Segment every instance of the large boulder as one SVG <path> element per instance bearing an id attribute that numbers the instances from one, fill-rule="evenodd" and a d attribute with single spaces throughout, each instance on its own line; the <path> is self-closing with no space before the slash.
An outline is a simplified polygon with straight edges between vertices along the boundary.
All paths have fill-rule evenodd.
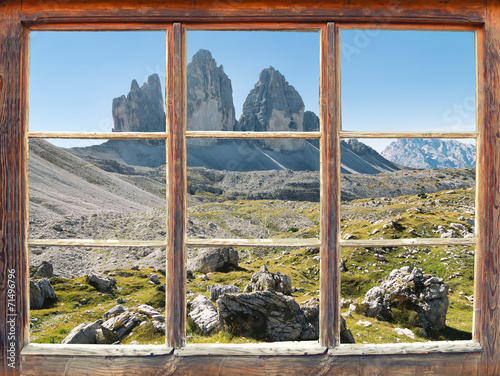
<path id="1" fill-rule="evenodd" d="M 109 331 L 113 331 L 120 340 L 124 338 L 128 334 L 139 324 L 141 319 L 131 312 L 127 311 L 109 319 L 102 324 L 102 329 L 108 329 Z"/>
<path id="2" fill-rule="evenodd" d="M 291 341 L 311 338 L 310 334 L 313 329 L 311 324 L 307 322 L 305 315 L 293 298 L 270 290 L 266 291 L 259 291 L 248 294 L 226 294 L 221 296 L 217 301 L 217 308 L 221 322 L 227 331 L 234 335 L 254 338 L 269 341 Z"/>
<path id="3" fill-rule="evenodd" d="M 97 344 L 97 336 L 96 332 L 101 326 L 104 321 L 100 319 L 91 323 L 83 323 L 72 329 L 70 333 L 63 339 L 62 344 Z"/>
<path id="4" fill-rule="evenodd" d="M 216 309 L 213 303 L 207 298 L 204 295 L 200 294 L 190 303 L 190 309 L 188 315 L 192 320 L 196 326 L 202 333 L 207 334 L 211 334 L 217 332 L 220 328 L 220 323 L 218 314 Z"/>
<path id="5" fill-rule="evenodd" d="M 57 299 L 57 296 L 55 292 L 53 287 L 50 282 L 46 277 L 42 279 L 37 281 L 30 281 L 30 309 L 39 309 L 43 308 L 46 303 Z"/>
<path id="6" fill-rule="evenodd" d="M 251 281 L 247 285 L 244 290 L 245 293 L 250 293 L 256 291 L 265 291 L 271 289 L 277 292 L 280 292 L 286 295 L 292 295 L 292 288 L 291 277 L 279 272 L 273 273 L 269 272 L 266 266 L 264 264 L 259 271 L 255 272 L 252 276 Z"/>
<path id="7" fill-rule="evenodd" d="M 116 283 L 116 279 L 115 279 L 111 277 L 107 277 L 91 272 L 93 273 L 88 274 L 86 279 L 89 284 L 97 289 L 98 291 L 111 293 L 117 288 Z"/>
<path id="8" fill-rule="evenodd" d="M 306 318 L 307 322 L 311 324 L 314 330 L 310 332 L 308 337 L 304 336 L 303 335 L 303 339 L 316 340 L 319 338 L 319 298 L 312 298 L 308 300 L 301 303 L 300 306 Z M 342 317 L 340 317 L 340 335 L 341 343 L 356 343 L 351 331 L 347 327 L 345 319 Z"/>
<path id="9" fill-rule="evenodd" d="M 440 278 L 430 275 L 424 275 L 421 269 L 407 266 L 392 271 L 379 286 L 374 287 L 367 292 L 363 301 L 362 306 L 367 316 L 374 317 L 379 316 L 390 321 L 406 322 L 410 325 L 425 327 L 431 327 L 439 330 L 445 327 L 448 304 L 448 294 L 449 286 Z"/>
<path id="10" fill-rule="evenodd" d="M 209 285 L 208 287 L 210 294 L 210 299 L 215 301 L 216 300 L 221 296 L 224 294 L 231 293 L 241 293 L 242 291 L 237 286 L 229 285 Z"/>
<path id="11" fill-rule="evenodd" d="M 234 268 L 238 266 L 239 257 L 238 252 L 231 247 L 220 247 L 218 248 L 202 248 L 198 249 L 198 252 L 195 257 L 188 260 L 187 268 L 194 271 L 205 273 L 219 271 L 227 271 L 231 268 Z"/>

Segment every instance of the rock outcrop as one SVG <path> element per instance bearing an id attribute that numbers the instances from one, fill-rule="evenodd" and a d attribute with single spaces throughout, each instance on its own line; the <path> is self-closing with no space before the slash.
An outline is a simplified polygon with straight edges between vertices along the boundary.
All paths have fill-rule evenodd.
<path id="1" fill-rule="evenodd" d="M 86 278 L 87 283 L 89 284 L 98 290 L 98 291 L 111 293 L 117 288 L 115 279 L 111 277 L 107 277 L 94 273 L 90 273 Z"/>
<path id="2" fill-rule="evenodd" d="M 304 114 L 303 126 L 303 130 L 306 131 L 312 132 L 319 131 L 319 128 L 320 122 L 318 117 L 314 112 L 310 111 L 305 111 Z"/>
<path id="3" fill-rule="evenodd" d="M 202 333 L 207 334 L 212 334 L 216 332 L 220 329 L 220 323 L 218 314 L 216 309 L 213 303 L 207 298 L 204 295 L 200 294 L 189 304 L 189 311 L 188 315 L 196 326 Z"/>
<path id="4" fill-rule="evenodd" d="M 131 88 L 127 96 L 123 95 L 113 100 L 112 107 L 112 111 L 114 123 L 113 132 L 160 132 L 165 131 L 166 123 L 165 106 L 163 98 L 160 80 L 158 74 L 153 74 L 148 77 L 148 82 L 143 84 L 141 88 L 135 79 L 132 81 Z"/>
<path id="5" fill-rule="evenodd" d="M 226 294 L 220 297 L 217 301 L 217 308 L 221 322 L 227 331 L 234 335 L 243 336 L 269 341 L 292 341 L 306 338 L 309 339 L 309 335 L 313 330 L 312 325 L 308 323 L 303 312 L 293 298 L 270 290 L 266 291 L 259 291 L 248 294 Z"/>
<path id="6" fill-rule="evenodd" d="M 218 248 L 202 248 L 198 249 L 198 252 L 195 257 L 188 259 L 188 269 L 199 272 L 205 273 L 219 271 L 226 271 L 231 268 L 234 268 L 238 266 L 239 257 L 238 252 L 231 247 L 220 247 Z"/>
<path id="7" fill-rule="evenodd" d="M 83 323 L 73 328 L 66 338 L 61 342 L 64 344 L 118 344 L 136 327 L 140 324 L 150 324 L 158 332 L 165 332 L 165 326 L 161 323 L 165 321 L 165 317 L 152 307 L 144 304 L 135 307 L 129 308 L 120 305 L 116 306 L 108 311 L 104 314 L 106 321 L 99 319 L 91 323 Z"/>
<path id="8" fill-rule="evenodd" d="M 210 51 L 201 49 L 193 56 L 192 60 L 187 67 L 187 103 L 188 125 L 188 130 L 219 131 L 234 131 L 236 126 L 235 111 L 233 101 L 231 80 L 225 73 L 222 65 L 218 66 Z M 196 145 L 205 146 L 216 143 L 216 140 L 189 140 L 191 146 Z"/>
<path id="9" fill-rule="evenodd" d="M 30 309 L 40 309 L 44 307 L 48 302 L 56 300 L 57 296 L 55 292 L 53 287 L 50 282 L 48 278 L 44 278 L 37 281 L 30 281 L 29 291 L 30 295 Z"/>
<path id="10" fill-rule="evenodd" d="M 215 301 L 216 300 L 221 296 L 225 294 L 232 293 L 239 293 L 243 292 L 236 286 L 230 285 L 209 285 L 208 287 L 210 294 L 210 299 Z"/>
<path id="11" fill-rule="evenodd" d="M 269 272 L 265 264 L 259 270 L 252 275 L 251 281 L 245 286 L 244 293 L 250 293 L 256 291 L 260 291 L 273 290 L 277 292 L 283 293 L 285 295 L 292 295 L 292 285 L 291 278 L 284 274 L 279 272 L 273 273 Z"/>
<path id="12" fill-rule="evenodd" d="M 240 127 L 242 131 L 304 131 L 304 103 L 299 93 L 288 83 L 283 75 L 272 67 L 269 67 L 261 72 L 258 81 L 248 95 L 244 103 L 241 116 L 239 122 Z M 267 140 L 262 143 L 268 148 L 275 151 L 293 151 L 304 148 L 305 144 L 304 140 L 296 141 L 298 140 Z"/>
<path id="13" fill-rule="evenodd" d="M 445 327 L 448 304 L 448 284 L 443 283 L 443 279 L 430 275 L 424 275 L 421 268 L 411 269 L 408 265 L 399 269 L 394 269 L 379 286 L 374 287 L 367 292 L 362 305 L 366 315 L 372 317 L 380 316 L 385 319 L 391 321 L 404 322 L 414 326 L 429 327 L 440 330 Z"/>

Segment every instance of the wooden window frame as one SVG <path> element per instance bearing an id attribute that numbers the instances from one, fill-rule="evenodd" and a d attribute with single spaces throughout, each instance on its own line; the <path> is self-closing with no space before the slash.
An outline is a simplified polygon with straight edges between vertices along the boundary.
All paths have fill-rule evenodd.
<path id="1" fill-rule="evenodd" d="M 451 0 L 444 3 L 425 0 L 402 1 L 392 0 L 361 0 L 355 4 L 339 0 L 320 2 L 309 0 L 298 3 L 290 0 L 216 1 L 199 2 L 167 0 L 145 0 L 139 3 L 128 0 L 79 0 L 71 1 L 5 0 L 0 3 L 0 262 L 3 278 L 0 287 L 0 341 L 3 352 L 0 363 L 0 373 L 33 375 L 54 374 L 180 374 L 184 375 L 217 374 L 379 374 L 461 374 L 494 375 L 500 373 L 500 313 L 498 308 L 500 273 L 500 191 L 498 180 L 500 173 L 500 2 L 496 0 Z M 168 188 L 167 259 L 167 303 L 170 311 L 166 319 L 167 346 L 73 346 L 29 344 L 27 236 L 27 130 L 27 88 L 29 45 L 28 30 L 168 30 L 167 60 L 168 64 L 166 97 L 168 129 L 165 134 L 151 136 L 166 139 L 168 144 L 167 163 Z M 322 157 L 321 276 L 321 323 L 320 344 L 260 344 L 256 346 L 222 346 L 184 345 L 185 319 L 185 281 L 184 270 L 186 165 L 185 154 L 186 141 L 184 96 L 185 68 L 183 24 L 201 27 L 211 25 L 222 29 L 232 27 L 254 29 L 266 23 L 278 29 L 289 25 L 322 24 L 321 51 L 321 121 L 325 126 L 321 135 Z M 339 100 L 338 29 L 336 22 L 343 25 L 394 28 L 475 30 L 477 51 L 477 160 L 483 171 L 477 174 L 476 207 L 476 248 L 473 341 L 437 342 L 402 345 L 340 345 L 338 340 L 339 294 L 340 283 L 337 271 L 340 246 L 365 246 L 360 243 L 340 243 L 338 225 L 340 182 L 333 178 L 340 173 L 340 137 L 371 136 L 363 132 L 340 132 Z M 9 297 L 7 275 L 14 275 L 16 295 L 13 300 Z M 7 320 L 10 303 L 17 309 L 10 325 Z M 7 355 L 12 348 L 14 367 L 10 367 Z M 105 138 L 110 135 L 80 136 L 92 138 Z M 423 134 L 406 134 L 410 137 L 419 137 Z"/>

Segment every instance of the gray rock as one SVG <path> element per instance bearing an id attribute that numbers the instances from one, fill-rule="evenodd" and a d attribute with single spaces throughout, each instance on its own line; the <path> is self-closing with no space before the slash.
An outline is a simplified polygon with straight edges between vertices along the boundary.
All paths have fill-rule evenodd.
<path id="1" fill-rule="evenodd" d="M 311 338 L 311 334 L 315 330 L 312 326 L 306 319 L 304 313 L 292 297 L 277 293 L 271 290 L 259 291 L 248 294 L 226 294 L 220 297 L 217 301 L 217 309 L 221 322 L 227 331 L 234 335 L 243 336 L 269 341 L 292 341 L 304 338 Z"/>
<path id="2" fill-rule="evenodd" d="M 100 319 L 92 323 L 83 323 L 72 329 L 70 333 L 63 339 L 62 344 L 97 344 L 97 336 L 96 332 L 101 326 L 104 321 Z"/>
<path id="3" fill-rule="evenodd" d="M 30 281 L 30 309 L 42 309 L 47 302 L 57 299 L 57 296 L 55 292 L 53 287 L 50 282 L 46 277 L 42 279 L 37 281 Z"/>
<path id="4" fill-rule="evenodd" d="M 190 309 L 188 315 L 193 321 L 196 326 L 200 329 L 202 333 L 207 334 L 211 334 L 216 332 L 220 329 L 220 325 L 219 316 L 215 307 L 213 303 L 207 298 L 204 295 L 200 294 L 190 303 Z"/>
<path id="5" fill-rule="evenodd" d="M 237 286 L 229 285 L 209 285 L 208 288 L 210 292 L 210 299 L 212 300 L 216 300 L 221 296 L 224 294 L 231 293 L 241 293 L 242 291 Z"/>
<path id="6" fill-rule="evenodd" d="M 123 95 L 113 100 L 112 110 L 114 125 L 113 132 L 165 132 L 166 118 L 160 78 L 157 74 L 153 74 L 148 77 L 148 82 L 139 87 L 137 81 L 133 79 L 130 91 L 126 97 Z"/>
<path id="7" fill-rule="evenodd" d="M 267 267 L 264 264 L 260 269 L 260 270 L 254 273 L 250 281 L 247 285 L 244 290 L 245 293 L 250 293 L 256 291 L 265 291 L 271 289 L 277 292 L 280 292 L 286 295 L 292 295 L 292 283 L 290 277 L 280 272 L 272 273 L 268 271 Z"/>
<path id="8" fill-rule="evenodd" d="M 126 311 L 127 309 L 121 305 L 117 305 L 108 311 L 104 313 L 104 317 L 106 318 L 113 317 Z"/>
<path id="9" fill-rule="evenodd" d="M 219 271 L 226 271 L 232 267 L 237 267 L 239 258 L 238 252 L 231 247 L 222 247 L 218 248 L 199 248 L 195 257 L 188 260 L 188 269 L 199 272 L 205 273 Z"/>
<path id="10" fill-rule="evenodd" d="M 432 327 L 439 330 L 445 327 L 448 304 L 448 292 L 449 288 L 448 284 L 443 283 L 443 279 L 428 275 L 424 275 L 421 269 L 417 268 L 412 269 L 408 266 L 398 269 L 394 269 L 389 276 L 384 279 L 380 286 L 374 287 L 367 292 L 362 303 L 365 307 L 365 315 L 372 317 L 380 316 L 387 320 L 393 320 L 393 310 L 404 311 L 410 310 L 416 312 L 417 316 L 413 320 L 412 324 L 422 326 L 423 328 Z"/>
<path id="11" fill-rule="evenodd" d="M 120 340 L 124 338 L 130 331 L 140 323 L 140 319 L 132 313 L 127 311 L 128 312 L 124 312 L 117 316 L 109 319 L 102 324 L 102 328 L 104 328 L 109 330 L 115 332 Z"/>
<path id="12" fill-rule="evenodd" d="M 46 261 L 42 261 L 42 263 L 38 266 L 36 268 L 32 276 L 32 278 L 50 278 L 54 276 L 53 273 L 53 265 L 50 263 Z"/>
<path id="13" fill-rule="evenodd" d="M 187 66 L 187 104 L 188 130 L 221 131 L 234 131 L 236 126 L 235 111 L 233 101 L 231 81 L 225 73 L 222 65 L 219 67 L 209 51 L 201 49 L 193 56 L 192 60 Z M 215 144 L 217 140 L 188 140 L 190 146 L 204 146 Z"/>
<path id="14" fill-rule="evenodd" d="M 140 314 L 146 315 L 147 316 L 151 318 L 154 316 L 160 315 L 160 313 L 154 308 L 146 304 L 142 304 L 134 308 L 134 311 Z"/>
<path id="15" fill-rule="evenodd" d="M 158 274 L 151 273 L 149 276 L 149 281 L 156 285 L 162 284 L 161 283 L 157 275 Z"/>
<path id="16" fill-rule="evenodd" d="M 457 238 L 459 237 L 457 233 L 453 230 L 448 230 L 448 231 L 441 233 L 441 238 Z"/>
<path id="17" fill-rule="evenodd" d="M 306 318 L 307 322 L 311 324 L 313 331 L 305 331 L 302 335 L 302 340 L 317 340 L 319 336 L 319 298 L 313 298 L 308 300 L 301 303 L 300 306 Z M 340 334 L 341 338 L 341 343 L 355 343 L 354 337 L 349 329 L 347 329 L 345 318 L 341 317 L 340 320 L 340 326 L 341 330 Z"/>
<path id="18" fill-rule="evenodd" d="M 244 103 L 239 123 L 242 131 L 304 131 L 304 103 L 299 93 L 288 83 L 283 75 L 272 67 L 264 69 L 260 74 L 258 81 L 248 95 Z M 292 151 L 304 148 L 305 144 L 305 140 L 267 140 L 262 142 L 266 147 L 275 151 Z"/>
<path id="19" fill-rule="evenodd" d="M 87 283 L 94 287 L 99 291 L 104 292 L 109 292 L 109 293 L 113 292 L 113 290 L 117 289 L 116 283 L 116 279 L 115 279 L 111 277 L 107 277 L 94 273 L 92 273 L 86 276 Z"/>
<path id="20" fill-rule="evenodd" d="M 120 340 L 120 339 L 117 333 L 105 327 L 101 327 L 96 330 L 96 343 L 99 344 L 112 344 Z"/>
<path id="21" fill-rule="evenodd" d="M 314 112 L 310 111 L 305 111 L 304 113 L 303 128 L 304 131 L 319 131 L 319 119 L 317 115 Z"/>
<path id="22" fill-rule="evenodd" d="M 163 323 L 156 320 L 153 320 L 152 323 L 153 327 L 160 333 L 166 334 L 165 333 L 166 331 L 166 327 Z"/>

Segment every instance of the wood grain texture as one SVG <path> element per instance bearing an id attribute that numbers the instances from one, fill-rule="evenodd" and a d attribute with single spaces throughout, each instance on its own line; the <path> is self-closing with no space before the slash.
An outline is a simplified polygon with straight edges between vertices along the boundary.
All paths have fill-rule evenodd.
<path id="1" fill-rule="evenodd" d="M 351 248 L 362 247 L 388 247 L 411 246 L 419 246 L 423 247 L 432 246 L 451 246 L 472 245 L 476 245 L 477 241 L 476 238 L 408 238 L 406 239 L 382 239 L 372 240 L 368 239 L 362 240 L 340 240 L 339 243 L 341 247 L 347 247 Z"/>
<path id="2" fill-rule="evenodd" d="M 224 375 L 257 376 L 282 375 L 297 376 L 312 375 L 392 375 L 396 376 L 435 375 L 469 376 L 477 373 L 477 365 L 481 355 L 476 352 L 464 353 L 395 354 L 379 355 L 339 355 L 267 356 L 177 356 L 173 355 L 144 357 L 99 357 L 90 359 L 86 356 L 63 356 L 23 355 L 23 375 L 41 376 L 46 375 L 135 375 L 142 376 L 146 375 L 219 376 Z"/>
<path id="3" fill-rule="evenodd" d="M 423 0 L 404 1 L 386 0 L 367 0 L 354 3 L 348 0 L 317 1 L 313 0 L 294 1 L 286 0 L 248 0 L 244 1 L 230 0 L 208 0 L 204 1 L 188 0 L 150 0 L 138 2 L 131 0 L 53 0 L 49 1 L 23 0 L 23 20 L 43 23 L 67 21 L 86 23 L 90 21 L 109 22 L 113 21 L 128 22 L 141 21 L 151 23 L 174 21 L 205 22 L 209 21 L 224 22 L 232 21 L 245 22 L 265 21 L 270 22 L 302 22 L 353 21 L 364 22 L 371 19 L 377 22 L 423 22 L 460 23 L 483 22 L 485 15 L 484 0 L 449 0 L 445 1 Z"/>
<path id="4" fill-rule="evenodd" d="M 20 350 L 28 339 L 26 329 L 28 320 L 26 278 L 27 265 L 25 247 L 25 225 L 24 221 L 25 207 L 24 193 L 25 189 L 25 151 L 22 110 L 24 103 L 22 96 L 23 89 L 22 70 L 22 28 L 20 22 L 20 1 L 14 0 L 0 1 L 0 169 L 0 348 L 2 352 L 0 359 L 0 375 L 18 374 L 20 367 Z M 11 348 L 14 355 L 12 361 L 6 357 Z M 14 276 L 9 280 L 9 275 Z M 10 362 L 14 367 L 9 367 Z"/>
<path id="5" fill-rule="evenodd" d="M 186 320 L 186 305 L 185 301 L 186 291 L 185 252 L 186 220 L 187 171 L 186 162 L 186 145 L 185 132 L 187 120 L 186 107 L 186 86 L 185 32 L 180 24 L 176 23 L 167 30 L 167 76 L 166 81 L 167 127 L 168 138 L 167 143 L 167 216 L 167 255 L 166 270 L 169 277 L 166 281 L 166 344 L 171 347 L 178 348 L 185 344 Z"/>
<path id="6" fill-rule="evenodd" d="M 500 375 L 500 213 L 500 0 L 487 0 L 487 18 L 482 38 L 484 45 L 479 50 L 483 55 L 479 58 L 484 64 L 484 84 L 484 95 L 480 97 L 484 102 L 484 108 L 483 131 L 479 141 L 478 160 L 478 165 L 482 166 L 481 171 L 478 175 L 478 205 L 479 233 L 478 252 L 475 285 L 475 296 L 474 337 L 483 345 L 483 354 L 479 375 Z"/>
<path id="7" fill-rule="evenodd" d="M 272 238 L 268 239 L 195 239 L 191 238 L 186 240 L 186 245 L 192 247 L 203 247 L 226 246 L 231 246 L 235 247 L 239 246 L 248 247 L 265 247 L 269 246 L 290 247 L 320 247 L 320 239 L 309 238 L 305 239 L 300 238 L 294 239 L 276 239 Z"/>
<path id="8" fill-rule="evenodd" d="M 340 249 L 338 245 L 340 230 L 339 226 L 340 210 L 340 179 L 336 178 L 340 175 L 340 141 L 338 132 L 340 127 L 340 100 L 339 63 L 340 53 L 338 47 L 338 34 L 334 23 L 328 23 L 321 33 L 320 74 L 321 87 L 320 96 L 320 124 L 322 135 L 320 142 L 321 162 L 320 172 L 321 176 L 320 197 L 321 204 L 320 237 L 321 242 L 320 253 L 320 292 L 319 333 L 320 345 L 327 347 L 334 347 L 340 343 L 340 329 L 339 325 L 340 277 L 339 269 L 340 255 Z"/>
<path id="9" fill-rule="evenodd" d="M 221 138 L 226 139 L 230 138 L 239 139 L 267 139 L 271 138 L 273 139 L 277 138 L 296 139 L 316 139 L 321 137 L 321 132 L 249 132 L 227 131 L 186 131 L 186 138 Z"/>
<path id="10" fill-rule="evenodd" d="M 49 131 L 45 132 L 29 132 L 28 135 L 29 138 L 58 139 L 133 139 L 131 140 L 140 139 L 166 139 L 168 135 L 164 132 L 62 132 Z"/>

